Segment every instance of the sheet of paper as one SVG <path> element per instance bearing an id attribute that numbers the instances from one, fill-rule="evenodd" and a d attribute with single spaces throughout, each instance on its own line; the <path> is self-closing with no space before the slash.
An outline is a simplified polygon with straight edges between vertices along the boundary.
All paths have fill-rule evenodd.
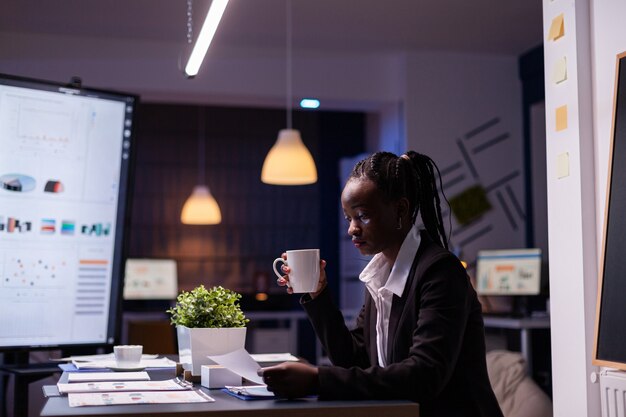
<path id="1" fill-rule="evenodd" d="M 149 381 L 150 378 L 147 372 L 143 371 L 144 372 L 98 372 L 68 373 L 68 382 L 87 382 L 110 381 Z"/>
<path id="2" fill-rule="evenodd" d="M 214 402 L 214 399 L 201 391 L 189 390 L 191 391 L 171 391 L 151 392 L 147 391 L 139 392 L 121 392 L 99 393 L 72 393 L 68 394 L 69 406 L 73 407 L 88 406 L 109 405 L 134 404 L 155 404 L 178 403 L 197 403 Z"/>
<path id="3" fill-rule="evenodd" d="M 261 377 L 257 375 L 257 371 L 260 367 L 257 363 L 244 348 L 222 355 L 210 355 L 207 357 L 217 364 L 223 366 L 233 372 L 257 384 L 264 384 L 264 383 Z"/>
<path id="4" fill-rule="evenodd" d="M 126 381 L 75 383 L 58 383 L 57 385 L 59 392 L 64 394 L 68 393 L 91 392 L 112 392 L 135 391 L 170 391 L 189 390 L 193 387 L 192 383 L 178 379 L 169 379 L 171 380 L 153 381 Z"/>
<path id="5" fill-rule="evenodd" d="M 257 362 L 281 362 L 294 361 L 298 361 L 298 358 L 293 355 L 289 353 L 267 353 L 263 354 L 251 354 L 250 356 Z"/>
<path id="6" fill-rule="evenodd" d="M 73 363 L 77 369 L 94 369 L 115 368 L 117 364 L 114 357 L 109 359 L 102 359 L 94 361 L 73 361 Z M 138 368 L 174 368 L 177 363 L 165 357 L 156 359 L 144 359 L 143 356 Z"/>

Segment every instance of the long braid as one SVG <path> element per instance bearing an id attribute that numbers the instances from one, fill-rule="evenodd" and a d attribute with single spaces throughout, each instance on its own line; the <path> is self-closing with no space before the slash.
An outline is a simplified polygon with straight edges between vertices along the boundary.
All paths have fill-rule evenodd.
<path id="1" fill-rule="evenodd" d="M 366 178 L 374 182 L 377 186 L 389 200 L 399 199 L 404 197 L 408 199 L 410 206 L 411 221 L 414 224 L 420 211 L 424 226 L 433 239 L 441 246 L 448 248 L 448 240 L 446 236 L 440 204 L 439 189 L 443 192 L 441 176 L 438 168 L 432 159 L 427 156 L 413 151 L 410 151 L 400 157 L 390 152 L 377 152 L 356 164 L 349 178 Z M 438 190 L 436 177 L 440 177 Z"/>
<path id="2" fill-rule="evenodd" d="M 421 200 L 422 218 L 424 225 L 431 236 L 439 242 L 443 247 L 448 248 L 448 243 L 443 222 L 443 217 L 441 213 L 441 203 L 437 186 L 435 170 L 439 177 L 441 186 L 441 175 L 436 165 L 432 159 L 425 155 L 411 151 L 406 154 L 411 159 L 413 166 L 417 172 L 420 179 L 419 190 L 419 199 Z"/>

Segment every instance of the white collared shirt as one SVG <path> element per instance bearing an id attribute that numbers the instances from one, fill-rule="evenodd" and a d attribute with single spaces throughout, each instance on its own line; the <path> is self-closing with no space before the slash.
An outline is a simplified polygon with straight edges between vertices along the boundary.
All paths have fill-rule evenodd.
<path id="1" fill-rule="evenodd" d="M 376 337 L 379 366 L 386 366 L 388 331 L 393 295 L 402 296 L 414 258 L 421 241 L 420 233 L 417 226 L 413 225 L 402 244 L 394 264 L 390 265 L 381 253 L 376 254 L 360 274 L 359 278 L 365 285 L 374 301 L 377 312 L 376 327 Z"/>

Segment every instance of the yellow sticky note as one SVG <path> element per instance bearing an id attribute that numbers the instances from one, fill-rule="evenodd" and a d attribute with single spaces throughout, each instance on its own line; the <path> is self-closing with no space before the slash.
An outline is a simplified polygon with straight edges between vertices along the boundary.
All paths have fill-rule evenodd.
<path id="1" fill-rule="evenodd" d="M 555 84 L 561 83 L 567 79 L 567 64 L 566 57 L 564 56 L 557 60 L 553 66 L 552 79 Z"/>
<path id="2" fill-rule="evenodd" d="M 567 105 L 563 105 L 563 106 L 558 107 L 555 112 L 556 120 L 556 121 L 555 125 L 557 133 L 559 131 L 565 130 L 567 128 L 568 122 Z"/>
<path id="3" fill-rule="evenodd" d="M 569 176 L 569 153 L 565 152 L 557 156 L 556 165 L 556 175 L 558 179 L 564 178 Z"/>
<path id="4" fill-rule="evenodd" d="M 553 19 L 549 31 L 548 36 L 548 40 L 554 41 L 564 36 L 564 15 L 560 14 Z"/>

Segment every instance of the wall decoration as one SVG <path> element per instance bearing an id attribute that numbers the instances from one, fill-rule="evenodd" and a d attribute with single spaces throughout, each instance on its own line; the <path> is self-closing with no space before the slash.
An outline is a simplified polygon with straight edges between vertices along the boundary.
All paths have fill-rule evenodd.
<path id="1" fill-rule="evenodd" d="M 484 188 L 480 185 L 476 185 L 468 188 L 459 194 L 449 199 L 451 209 L 458 223 L 464 226 L 479 218 L 485 213 L 491 209 L 492 207 L 488 199 Z"/>
<path id="2" fill-rule="evenodd" d="M 452 196 L 449 200 L 452 213 L 457 224 L 452 226 L 451 241 L 453 247 L 464 254 L 466 260 L 473 266 L 473 252 L 483 247 L 477 245 L 483 237 L 486 241 L 494 241 L 494 231 L 500 233 L 504 230 L 515 232 L 521 229 L 525 223 L 524 204 L 523 197 L 518 195 L 515 190 L 521 190 L 520 183 L 524 179 L 517 167 L 504 163 L 494 168 L 493 157 L 497 158 L 500 163 L 502 156 L 508 154 L 502 149 L 510 149 L 511 134 L 505 130 L 501 117 L 493 117 L 468 130 L 455 141 L 458 158 L 447 165 L 441 167 L 443 188 L 446 195 Z M 443 217 L 447 218 L 450 214 L 444 208 Z M 473 200 L 469 207 L 461 207 Z"/>

